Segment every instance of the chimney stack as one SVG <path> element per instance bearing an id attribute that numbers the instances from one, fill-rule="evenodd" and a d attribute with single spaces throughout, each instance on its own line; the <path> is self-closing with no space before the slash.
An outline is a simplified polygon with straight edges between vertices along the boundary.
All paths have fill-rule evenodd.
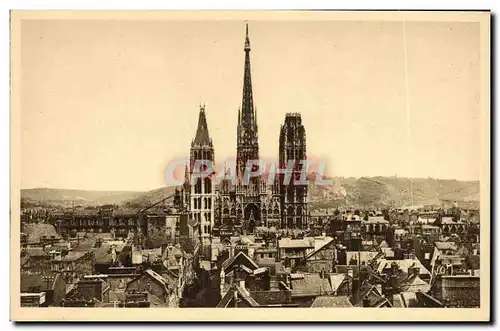
<path id="1" fill-rule="evenodd" d="M 362 303 L 363 307 L 370 307 L 370 301 L 368 297 L 366 295 L 363 299 Z"/>
<path id="2" fill-rule="evenodd" d="M 237 308 L 238 306 L 238 294 L 236 288 L 233 289 L 233 294 L 234 308 Z"/>

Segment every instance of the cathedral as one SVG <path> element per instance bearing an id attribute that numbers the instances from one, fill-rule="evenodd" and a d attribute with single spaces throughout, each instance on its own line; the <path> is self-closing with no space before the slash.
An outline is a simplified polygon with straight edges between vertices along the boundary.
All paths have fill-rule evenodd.
<path id="1" fill-rule="evenodd" d="M 256 227 L 274 227 L 278 229 L 307 229 L 309 219 L 307 184 L 300 184 L 298 180 L 302 169 L 301 160 L 306 160 L 306 136 L 300 113 L 287 113 L 279 134 L 279 158 L 278 169 L 283 169 L 270 184 L 267 177 L 257 176 L 244 180 L 245 171 L 256 171 L 257 164 L 249 165 L 248 161 L 259 160 L 259 148 L 257 114 L 254 104 L 252 87 L 250 54 L 251 48 L 247 24 L 244 48 L 245 57 L 244 66 L 242 105 L 238 110 L 236 162 L 236 177 L 234 181 L 225 179 L 216 185 L 214 177 L 198 178 L 195 183 L 190 182 L 195 161 L 206 161 L 215 162 L 214 148 L 207 124 L 205 106 L 200 106 L 197 130 L 191 144 L 189 161 L 186 167 L 184 184 L 183 188 L 185 204 L 188 208 L 191 219 L 198 224 L 202 243 L 206 246 L 210 244 L 212 236 L 231 236 L 253 233 Z M 286 167 L 292 161 L 294 167 Z M 289 181 L 284 180 L 286 176 L 293 179 Z M 284 169 L 289 170 L 286 175 Z"/>

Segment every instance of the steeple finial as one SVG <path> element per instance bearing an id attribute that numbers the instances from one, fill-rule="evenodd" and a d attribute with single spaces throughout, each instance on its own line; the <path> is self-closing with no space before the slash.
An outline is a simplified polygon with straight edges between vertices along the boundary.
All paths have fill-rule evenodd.
<path id="1" fill-rule="evenodd" d="M 245 47 L 245 51 L 250 51 L 251 47 L 250 49 L 250 44 L 248 28 L 248 24 L 246 21 L 246 30 Z"/>

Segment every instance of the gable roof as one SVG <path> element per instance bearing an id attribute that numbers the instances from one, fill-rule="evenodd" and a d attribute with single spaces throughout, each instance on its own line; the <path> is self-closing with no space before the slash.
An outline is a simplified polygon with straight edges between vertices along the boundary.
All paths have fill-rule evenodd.
<path id="1" fill-rule="evenodd" d="M 330 280 L 330 284 L 333 291 L 337 291 L 346 277 L 346 274 L 340 273 L 342 274 L 336 273 L 330 273 L 329 276 Z"/>
<path id="2" fill-rule="evenodd" d="M 325 249 L 329 246 L 332 246 L 334 243 L 334 239 L 332 238 L 330 238 L 326 243 L 317 249 L 306 255 L 305 259 L 307 259 L 313 256 L 319 252 L 320 251 Z"/>
<path id="3" fill-rule="evenodd" d="M 401 290 L 405 292 L 418 292 L 416 291 L 428 292 L 430 289 L 430 285 L 426 282 L 421 279 L 418 275 L 411 275 L 401 286 Z"/>
<path id="4" fill-rule="evenodd" d="M 168 292 L 168 284 L 165 278 L 151 269 L 149 269 L 145 271 L 145 274 L 157 281 L 164 288 L 165 292 Z"/>
<path id="5" fill-rule="evenodd" d="M 234 297 L 234 293 L 236 292 L 238 296 L 242 298 L 244 300 L 252 307 L 257 307 L 261 306 L 252 296 L 248 290 L 247 289 L 240 286 L 236 286 L 236 287 L 229 290 L 217 305 L 216 308 L 225 308 L 230 307 L 230 305 Z"/>
<path id="6" fill-rule="evenodd" d="M 377 273 L 382 274 L 384 269 L 386 269 L 391 268 L 391 264 L 395 262 L 398 266 L 403 272 L 408 273 L 408 268 L 414 265 L 415 265 L 415 267 L 419 268 L 419 274 L 421 275 L 425 274 L 430 275 L 430 273 L 417 258 L 413 259 L 395 260 L 380 259 L 377 268 Z"/>
<path id="7" fill-rule="evenodd" d="M 259 268 L 259 267 L 249 256 L 244 253 L 244 252 L 240 251 L 239 253 L 234 256 L 227 259 L 222 263 L 222 267 L 225 271 L 228 269 L 237 262 L 241 264 L 246 261 L 248 263 L 247 267 L 252 267 L 249 269 L 254 270 Z"/>
<path id="8" fill-rule="evenodd" d="M 369 303 L 369 307 L 376 308 L 381 307 L 385 305 L 392 306 L 390 302 L 384 297 L 379 292 L 375 286 L 366 281 L 361 284 L 359 299 L 355 305 L 358 307 L 363 306 L 363 299 L 368 299 Z"/>

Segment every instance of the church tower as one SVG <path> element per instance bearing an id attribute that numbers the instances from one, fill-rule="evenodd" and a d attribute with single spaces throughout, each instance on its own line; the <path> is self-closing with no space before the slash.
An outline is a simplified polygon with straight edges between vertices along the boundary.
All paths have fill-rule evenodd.
<path id="1" fill-rule="evenodd" d="M 192 182 L 192 177 L 196 161 L 202 161 L 200 169 L 206 166 L 203 161 L 209 161 L 214 167 L 214 150 L 212 140 L 210 137 L 206 117 L 205 106 L 200 106 L 199 116 L 197 129 L 195 137 L 191 143 L 189 169 L 186 167 L 185 189 L 189 193 L 188 198 L 189 210 L 192 218 L 196 221 L 200 228 L 200 233 L 202 245 L 210 245 L 211 239 L 211 235 L 214 222 L 215 182 L 213 177 L 197 178 L 195 183 Z"/>
<path id="2" fill-rule="evenodd" d="M 254 109 L 251 73 L 250 54 L 251 50 L 247 23 L 246 28 L 246 35 L 244 47 L 245 55 L 242 105 L 238 112 L 237 141 L 237 156 L 236 160 L 237 170 L 237 175 L 239 178 L 243 178 L 248 160 L 259 160 L 258 130 L 256 109 Z"/>
<path id="3" fill-rule="evenodd" d="M 303 162 L 307 159 L 306 150 L 306 133 L 299 113 L 286 113 L 284 124 L 281 127 L 279 142 L 279 160 L 280 168 L 286 169 L 289 162 L 293 160 L 293 167 L 291 177 L 289 182 L 284 181 L 284 174 L 280 174 L 280 195 L 282 222 L 281 227 L 291 229 L 303 229 L 307 228 L 308 214 L 308 188 L 307 184 L 300 184 L 300 178 L 304 164 Z M 303 170 L 307 173 L 307 168 Z"/>

